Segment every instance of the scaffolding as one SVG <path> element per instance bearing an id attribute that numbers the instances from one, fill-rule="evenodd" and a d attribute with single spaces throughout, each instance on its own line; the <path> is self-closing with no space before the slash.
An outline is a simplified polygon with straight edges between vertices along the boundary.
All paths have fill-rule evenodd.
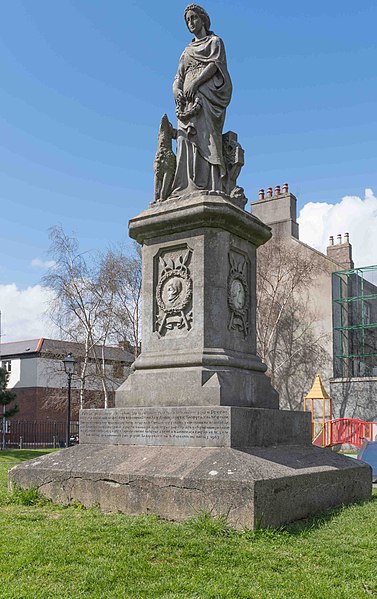
<path id="1" fill-rule="evenodd" d="M 377 377 L 377 265 L 366 267 L 334 272 L 332 276 L 333 311 L 333 340 L 334 378 L 367 377 Z"/>

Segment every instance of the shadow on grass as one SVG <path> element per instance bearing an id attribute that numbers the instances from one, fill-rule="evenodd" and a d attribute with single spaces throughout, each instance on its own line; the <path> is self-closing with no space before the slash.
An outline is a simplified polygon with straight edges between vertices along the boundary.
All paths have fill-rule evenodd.
<path id="1" fill-rule="evenodd" d="M 283 527 L 282 530 L 286 531 L 288 534 L 293 536 L 298 535 L 318 529 L 330 522 L 345 510 L 350 509 L 355 506 L 361 506 L 373 503 L 377 505 L 377 494 L 375 491 L 370 500 L 357 502 L 353 504 L 340 506 L 331 510 L 309 518 L 290 523 Z"/>
<path id="2" fill-rule="evenodd" d="M 225 516 L 213 516 L 208 513 L 203 513 L 180 524 L 184 528 L 193 530 L 199 534 L 205 533 L 207 536 L 220 537 L 242 537 L 248 539 L 253 542 L 282 539 L 286 541 L 290 537 L 296 537 L 309 535 L 337 518 L 343 511 L 372 504 L 377 505 L 377 493 L 374 493 L 370 501 L 357 502 L 351 505 L 340 506 L 329 511 L 276 528 L 262 528 L 237 530 L 228 524 Z"/>
<path id="3" fill-rule="evenodd" d="M 39 457 L 47 453 L 59 450 L 49 449 L 34 450 L 22 449 L 15 449 L 13 450 L 4 450 L 0 451 L 0 462 L 16 463 L 28 460 Z"/>

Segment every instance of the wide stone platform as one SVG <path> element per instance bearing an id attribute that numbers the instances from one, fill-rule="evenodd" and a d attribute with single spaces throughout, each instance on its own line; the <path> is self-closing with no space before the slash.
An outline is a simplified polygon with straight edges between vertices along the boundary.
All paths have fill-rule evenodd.
<path id="1" fill-rule="evenodd" d="M 336 506 L 371 498 L 371 476 L 369 466 L 350 458 L 309 445 L 274 445 L 267 447 L 251 447 L 240 450 L 229 447 L 190 447 L 82 444 L 23 463 L 10 471 L 10 481 L 24 487 L 37 486 L 43 494 L 54 501 L 68 504 L 73 500 L 81 502 L 86 506 L 97 505 L 104 511 L 119 511 L 131 514 L 156 514 L 163 518 L 179 521 L 209 511 L 213 516 L 221 514 L 226 516 L 230 524 L 238 528 L 277 527 L 291 521 L 310 516 Z"/>
<path id="2" fill-rule="evenodd" d="M 42 494 L 55 501 L 67 504 L 74 500 L 87 506 L 98 505 L 105 511 L 119 511 L 131 514 L 152 513 L 168 519 L 183 520 L 205 511 L 215 515 L 225 515 L 231 524 L 241 528 L 276 527 L 297 519 L 307 517 L 336 506 L 369 499 L 371 495 L 371 471 L 368 465 L 311 445 L 311 422 L 309 413 L 260 408 L 188 406 L 184 407 L 137 407 L 100 410 L 82 410 L 80 416 L 80 445 L 24 463 L 11 470 L 10 482 L 23 487 L 37 486 Z"/>

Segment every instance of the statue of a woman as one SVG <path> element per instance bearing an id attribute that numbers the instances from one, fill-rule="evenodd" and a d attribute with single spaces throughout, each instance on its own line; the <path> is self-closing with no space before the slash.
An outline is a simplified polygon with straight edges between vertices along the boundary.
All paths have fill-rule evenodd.
<path id="1" fill-rule="evenodd" d="M 198 190 L 224 191 L 225 168 L 222 147 L 222 133 L 226 109 L 231 99 L 232 85 L 228 72 L 224 45 L 221 39 L 210 30 L 210 18 L 206 11 L 196 4 L 190 4 L 186 9 L 184 15 L 187 26 L 194 38 L 184 51 L 179 62 L 178 71 L 173 84 L 173 91 L 177 108 L 177 163 L 172 195 L 178 196 Z"/>

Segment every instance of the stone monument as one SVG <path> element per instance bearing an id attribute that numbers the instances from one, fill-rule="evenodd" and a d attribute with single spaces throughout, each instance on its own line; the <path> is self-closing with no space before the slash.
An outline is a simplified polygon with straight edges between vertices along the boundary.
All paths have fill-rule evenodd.
<path id="1" fill-rule="evenodd" d="M 165 114 L 161 121 L 155 165 L 155 194 L 150 207 L 129 222 L 129 235 L 142 244 L 143 280 L 142 354 L 135 360 L 134 371 L 116 393 L 116 408 L 104 410 L 82 410 L 80 416 L 80 445 L 21 465 L 11 471 L 10 480 L 22 486 L 37 485 L 43 494 L 59 502 L 79 501 L 86 505 L 99 504 L 103 510 L 123 511 L 131 514 L 152 513 L 178 521 L 204 511 L 224 515 L 237 527 L 276 526 L 343 504 L 371 497 L 371 469 L 357 461 L 312 446 L 310 413 L 279 411 L 278 395 L 266 374 L 266 367 L 256 354 L 256 249 L 271 237 L 270 229 L 245 209 L 246 197 L 236 181 L 244 162 L 244 153 L 235 132 L 222 133 L 226 110 L 231 98 L 232 86 L 227 67 L 224 43 L 210 30 L 210 18 L 204 9 L 192 3 L 185 9 L 185 22 L 194 38 L 181 55 L 173 88 L 176 105 L 177 125 L 175 129 Z M 172 149 L 176 138 L 176 156 Z"/>

